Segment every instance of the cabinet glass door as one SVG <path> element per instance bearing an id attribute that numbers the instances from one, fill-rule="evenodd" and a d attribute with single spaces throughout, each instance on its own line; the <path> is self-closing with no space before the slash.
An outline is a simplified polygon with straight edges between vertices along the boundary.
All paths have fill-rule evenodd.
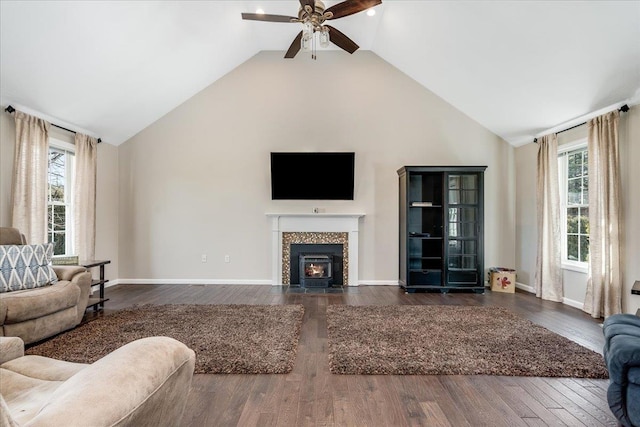
<path id="1" fill-rule="evenodd" d="M 447 235 L 448 239 L 446 247 L 447 255 L 448 283 L 453 284 L 465 284 L 478 282 L 478 260 L 479 202 L 478 175 L 474 174 L 461 174 L 448 174 L 447 183 L 448 200 L 447 213 Z"/>

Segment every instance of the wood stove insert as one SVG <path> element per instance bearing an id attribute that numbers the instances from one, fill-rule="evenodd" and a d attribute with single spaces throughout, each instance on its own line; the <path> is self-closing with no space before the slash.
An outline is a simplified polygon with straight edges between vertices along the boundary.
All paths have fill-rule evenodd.
<path id="1" fill-rule="evenodd" d="M 319 287 L 326 288 L 330 286 L 332 281 L 333 275 L 332 267 L 333 263 L 333 259 L 332 255 L 320 254 L 309 254 L 299 256 L 299 279 L 301 287 L 308 288 L 312 287 L 317 288 Z"/>

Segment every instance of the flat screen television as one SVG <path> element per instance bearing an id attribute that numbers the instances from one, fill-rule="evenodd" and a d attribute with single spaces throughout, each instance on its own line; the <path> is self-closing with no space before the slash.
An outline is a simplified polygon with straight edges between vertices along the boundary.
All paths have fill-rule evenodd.
<path id="1" fill-rule="evenodd" d="M 271 187 L 273 200 L 354 200 L 354 183 L 355 153 L 351 152 L 271 152 Z"/>

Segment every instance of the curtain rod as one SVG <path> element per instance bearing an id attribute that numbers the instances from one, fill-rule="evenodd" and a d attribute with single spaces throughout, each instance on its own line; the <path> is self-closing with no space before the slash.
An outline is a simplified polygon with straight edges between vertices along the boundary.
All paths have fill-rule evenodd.
<path id="1" fill-rule="evenodd" d="M 58 125 L 51 123 L 51 125 L 60 129 L 76 134 L 77 132 L 59 125 Z M 10 114 L 16 111 L 16 110 L 13 106 L 9 105 L 5 108 L 5 112 L 9 113 Z M 100 143 L 102 142 L 101 138 L 99 138 L 98 137 L 97 142 Z"/>
<path id="2" fill-rule="evenodd" d="M 587 123 L 588 122 L 583 122 L 560 131 L 554 133 L 558 134 L 565 132 L 583 125 Z M 626 103 L 619 108 L 618 107 L 618 111 L 623 112 L 627 112 L 629 111 L 629 107 Z M 537 143 L 538 139 L 534 137 L 533 143 Z"/>

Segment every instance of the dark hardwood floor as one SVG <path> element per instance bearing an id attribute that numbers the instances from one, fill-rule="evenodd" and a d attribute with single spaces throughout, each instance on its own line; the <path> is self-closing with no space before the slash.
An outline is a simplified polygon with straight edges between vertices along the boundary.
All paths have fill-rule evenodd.
<path id="1" fill-rule="evenodd" d="M 412 304 L 453 304 L 506 307 L 528 319 L 600 353 L 604 344 L 600 323 L 578 309 L 556 303 L 544 301 L 525 293 L 508 294 L 487 292 L 483 295 L 424 293 L 406 294 L 396 286 L 364 286 L 353 288 L 342 294 L 306 295 L 284 293 L 281 288 L 268 286 L 206 285 L 119 285 L 105 289 L 109 299 L 104 314 L 136 304 L 303 304 L 305 312 L 295 368 L 289 375 L 195 375 L 182 426 L 414 426 L 540 426 L 547 425 L 592 426 L 617 426 L 606 401 L 607 380 L 588 380 L 584 379 L 482 376 L 352 376 L 331 374 L 328 367 L 326 309 L 330 304 L 369 305 Z"/>

